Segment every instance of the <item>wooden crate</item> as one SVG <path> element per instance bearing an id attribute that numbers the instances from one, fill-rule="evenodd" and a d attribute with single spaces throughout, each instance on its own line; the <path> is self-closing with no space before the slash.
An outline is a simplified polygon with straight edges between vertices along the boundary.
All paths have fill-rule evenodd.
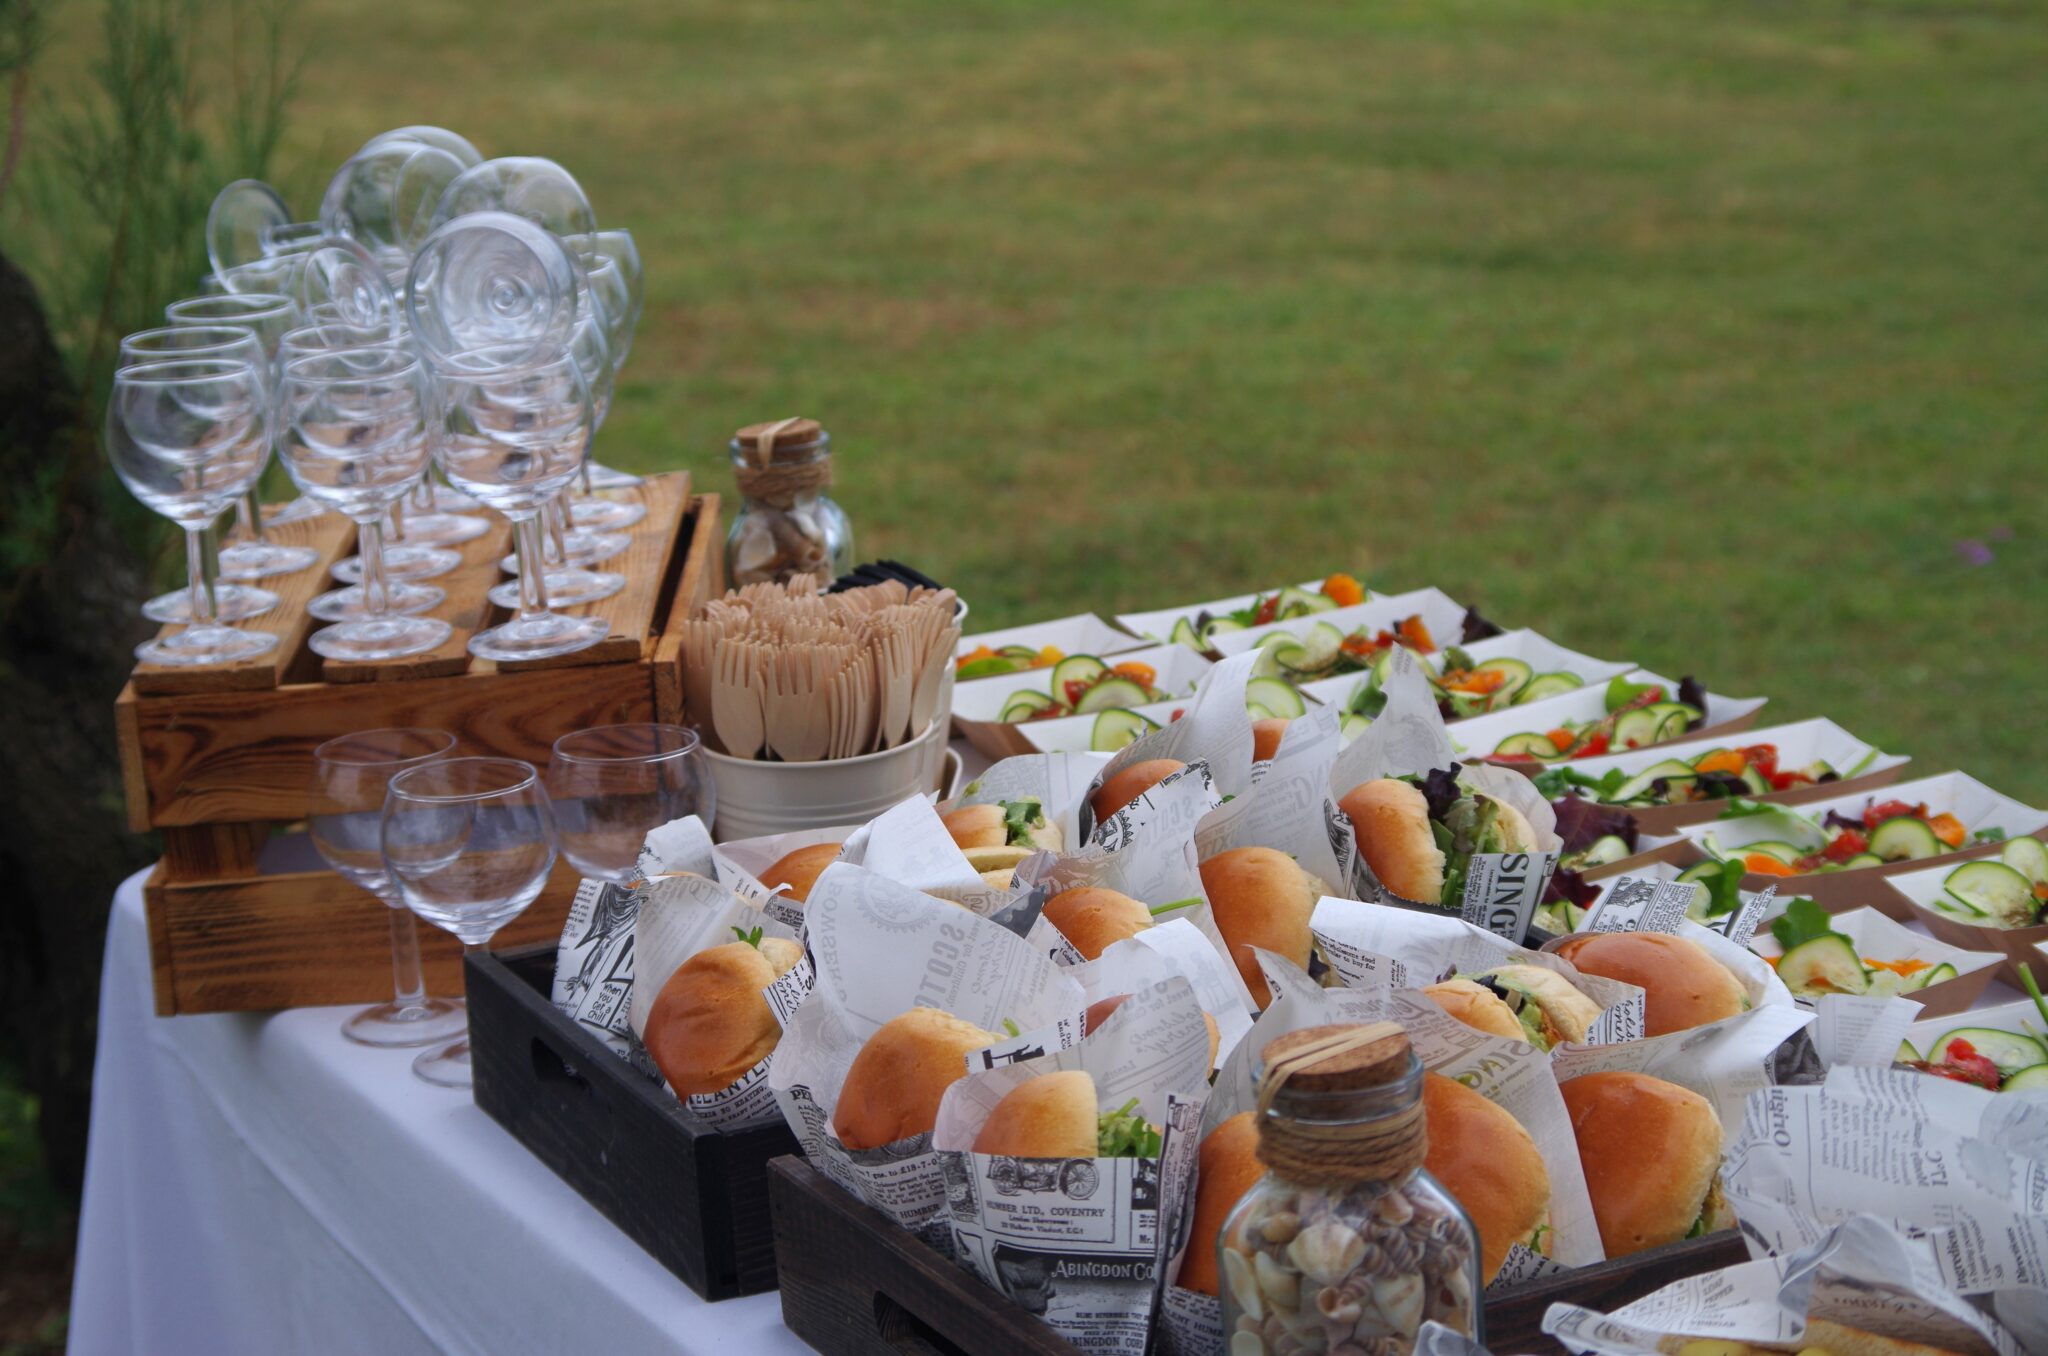
<path id="1" fill-rule="evenodd" d="M 898 1356 L 905 1351 L 992 1356 L 1078 1356 L 1079 1349 L 1031 1314 L 818 1172 L 794 1155 L 769 1163 L 769 1184 L 784 1323 L 825 1356 Z M 1564 1356 L 1564 1348 L 1540 1331 L 1542 1317 L 1552 1303 L 1566 1301 L 1609 1311 L 1684 1278 L 1749 1260 L 1739 1232 L 1729 1230 L 1583 1268 L 1487 1297 L 1484 1315 L 1486 1343 L 1494 1351 Z"/>
<path id="2" fill-rule="evenodd" d="M 545 766 L 553 739 L 568 731 L 607 723 L 682 719 L 679 622 L 695 604 L 725 589 L 719 497 L 690 495 L 687 472 L 650 477 L 637 493 L 649 508 L 626 553 L 605 565 L 627 575 L 627 587 L 612 598 L 564 611 L 610 618 L 612 637 L 586 651 L 549 661 L 499 665 L 468 656 L 467 636 L 504 618 L 485 598 L 508 542 L 500 529 L 463 546 L 463 567 L 437 580 L 449 596 L 433 613 L 456 628 L 449 643 L 431 654 L 372 664 L 326 662 L 307 647 L 306 599 L 331 586 L 327 566 L 353 549 L 353 527 L 330 516 L 274 529 L 278 540 L 313 545 L 322 557 L 313 569 L 263 583 L 281 593 L 280 608 L 240 625 L 279 633 L 279 649 L 263 660 L 190 671 L 139 664 L 115 704 L 129 825 L 162 834 L 164 855 L 145 885 L 158 1011 L 164 1014 L 374 1001 L 389 996 L 388 915 L 382 903 L 271 841 L 308 811 L 313 748 L 334 736 L 377 727 L 422 726 L 454 732 L 463 752 L 518 757 Z M 556 937 L 575 886 L 574 874 L 560 865 L 540 900 L 500 936 L 508 946 Z M 460 948 L 438 929 L 421 928 L 428 986 L 434 992 L 461 993 Z"/>

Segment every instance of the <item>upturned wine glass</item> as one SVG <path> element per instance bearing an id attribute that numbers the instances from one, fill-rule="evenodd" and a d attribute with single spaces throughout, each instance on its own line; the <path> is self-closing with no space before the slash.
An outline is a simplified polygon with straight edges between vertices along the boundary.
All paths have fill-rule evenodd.
<path id="1" fill-rule="evenodd" d="M 455 758 L 434 762 L 401 773 L 391 779 L 383 813 L 381 843 L 385 864 L 407 906 L 424 919 L 458 936 L 468 953 L 484 949 L 493 935 L 532 904 L 544 887 L 557 853 L 557 832 L 549 798 L 536 769 L 530 763 L 500 758 Z M 472 1084 L 468 1037 L 422 1053 L 412 1066 L 419 1077 L 442 1086 L 466 1087 Z"/>
<path id="2" fill-rule="evenodd" d="M 623 885 L 635 884 L 642 878 L 637 859 L 650 831 L 694 813 L 710 831 L 715 819 L 715 790 L 695 731 L 681 725 L 637 723 L 592 728 L 563 735 L 554 742 L 546 782 L 554 804 L 562 852 L 583 876 Z"/>
<path id="3" fill-rule="evenodd" d="M 270 185 L 254 179 L 238 179 L 221 188 L 209 208 L 204 235 L 209 262 L 217 275 L 239 266 L 263 258 L 271 252 L 267 246 L 272 235 L 291 224 L 291 215 L 280 195 Z"/>
<path id="4" fill-rule="evenodd" d="M 119 347 L 118 366 L 125 367 L 182 358 L 219 358 L 263 367 L 266 358 L 253 332 L 236 326 L 165 326 L 124 336 Z M 209 556 L 208 575 L 215 579 L 216 621 L 227 623 L 260 615 L 278 604 L 276 593 L 252 585 L 218 581 L 218 546 L 214 530 L 205 533 L 204 549 Z M 191 620 L 190 589 L 179 589 L 157 596 L 142 606 L 144 617 L 163 624 L 185 624 Z"/>
<path id="5" fill-rule="evenodd" d="M 437 373 L 439 421 L 433 431 L 434 459 L 454 486 L 512 521 L 520 567 L 516 616 L 508 622 L 472 636 L 468 649 L 478 657 L 500 661 L 546 658 L 590 647 L 609 634 L 609 621 L 600 617 L 572 617 L 550 611 L 541 554 L 539 513 L 548 500 L 569 484 L 587 451 L 591 425 L 590 397 L 579 369 L 567 352 L 558 349 L 550 359 L 508 370 L 508 350 L 453 354 L 454 370 Z"/>
<path id="6" fill-rule="evenodd" d="M 393 135 L 374 138 L 335 173 L 323 194 L 318 216 L 327 233 L 356 240 L 380 261 L 409 254 L 431 230 L 437 205 L 448 188 L 467 168 L 459 155 L 442 145 L 433 145 L 410 137 Z"/>
<path id="7" fill-rule="evenodd" d="M 644 307 L 644 274 L 640 256 L 630 230 L 602 230 L 572 239 L 571 246 L 585 261 L 593 294 L 605 306 L 612 324 L 608 335 L 615 375 L 624 368 Z M 644 515 L 644 505 L 592 498 L 601 492 L 637 488 L 642 478 L 592 461 L 587 463 L 581 481 L 583 496 L 572 508 L 577 525 L 616 529 L 630 525 Z M 592 268 L 589 261 L 593 255 L 609 260 L 619 280 L 615 288 L 603 267 Z M 625 303 L 623 313 L 610 309 L 621 300 Z"/>
<path id="8" fill-rule="evenodd" d="M 182 300 L 166 307 L 166 318 L 172 326 L 239 326 L 254 333 L 267 359 L 262 375 L 267 384 L 274 380 L 274 365 L 282 336 L 298 324 L 297 308 L 288 296 L 276 293 L 244 291 Z M 256 485 L 236 504 L 237 523 L 246 539 L 220 549 L 221 574 L 234 579 L 253 579 L 305 569 L 318 559 L 318 553 L 310 547 L 289 546 L 267 540 L 265 517 Z M 271 515 L 270 522 L 289 522 L 317 515 L 317 508 L 297 499 Z"/>
<path id="9" fill-rule="evenodd" d="M 447 621 L 392 612 L 383 571 L 382 518 L 425 470 L 429 457 L 424 382 L 419 358 L 404 349 L 386 347 L 312 354 L 292 360 L 284 369 L 279 392 L 279 456 L 302 492 L 357 522 L 363 580 L 359 587 L 364 616 L 313 633 L 308 646 L 325 657 L 342 660 L 379 660 L 428 651 L 448 640 L 452 629 Z"/>
<path id="10" fill-rule="evenodd" d="M 476 374 L 472 364 L 489 361 L 500 372 L 552 361 L 573 337 L 581 298 L 577 263 L 558 238 L 525 218 L 500 211 L 468 213 L 436 229 L 415 255 L 402 294 L 413 339 L 437 369 Z"/>
<path id="11" fill-rule="evenodd" d="M 269 457 L 271 433 L 270 392 L 256 365 L 219 357 L 151 362 L 116 370 L 105 425 L 105 444 L 117 474 L 136 497 L 186 530 L 190 620 L 184 630 L 139 646 L 135 653 L 143 662 L 181 665 L 214 664 L 257 658 L 277 647 L 275 634 L 229 628 L 219 624 L 204 534 L 214 519 L 257 481 Z"/>
<path id="12" fill-rule="evenodd" d="M 572 175 L 558 163 L 541 157 L 500 157 L 471 166 L 447 186 L 433 213 L 436 229 L 463 216 L 487 212 L 506 212 L 526 219 L 561 237 L 587 235 L 596 231 L 596 218 L 586 194 Z"/>
<path id="13" fill-rule="evenodd" d="M 314 846 L 335 873 L 389 905 L 394 999 L 356 1012 L 342 1026 L 343 1035 L 362 1044 L 383 1047 L 411 1047 L 444 1041 L 463 1032 L 465 1018 L 461 1001 L 427 995 L 422 975 L 415 915 L 406 907 L 384 865 L 381 844 L 382 812 L 390 781 L 404 771 L 452 756 L 456 741 L 452 734 L 432 729 L 396 728 L 364 731 L 327 741 L 315 749 L 312 792 L 308 826 Z"/>

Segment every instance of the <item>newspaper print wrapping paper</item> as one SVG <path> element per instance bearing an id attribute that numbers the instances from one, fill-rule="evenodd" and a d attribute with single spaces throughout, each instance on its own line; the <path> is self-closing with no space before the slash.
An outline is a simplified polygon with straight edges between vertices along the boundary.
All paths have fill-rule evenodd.
<path id="1" fill-rule="evenodd" d="M 1158 759 L 1208 763 L 1211 777 L 1222 796 L 1234 797 L 1246 794 L 1252 783 L 1253 724 L 1245 706 L 1245 690 L 1258 655 L 1248 653 L 1224 659 L 1203 676 L 1182 717 L 1148 733 L 1116 753 L 1097 775 L 1096 785 L 1133 764 Z M 1091 837 L 1099 832 L 1091 810 L 1083 805 L 1082 826 Z"/>
<path id="2" fill-rule="evenodd" d="M 1109 754 L 1064 752 L 1014 756 L 993 764 L 963 788 L 957 804 L 965 805 L 1031 798 L 1039 799 L 1050 822 L 1059 828 L 1068 851 L 1076 850 L 1085 841 L 1080 816 L 1087 794 L 1111 759 Z"/>
<path id="3" fill-rule="evenodd" d="M 1355 874 L 1356 846 L 1348 824 L 1337 811 L 1329 791 L 1332 770 L 1340 751 L 1340 711 L 1318 706 L 1290 722 L 1273 759 L 1259 765 L 1257 777 L 1247 792 L 1214 808 L 1197 826 L 1196 839 L 1203 860 L 1238 847 L 1259 846 L 1286 852 L 1322 883 L 1326 893 L 1348 893 Z"/>
<path id="4" fill-rule="evenodd" d="M 1188 1201 L 1209 1064 L 1207 1034 L 1192 987 L 1175 976 L 1136 992 L 1078 1045 L 968 1076 L 948 1089 L 932 1141 L 945 1166 L 950 1224 L 958 1257 L 984 1280 L 1086 1351 L 1138 1356 L 1144 1354 L 1166 1245 Z M 1003 1096 L 1036 1076 L 1078 1068 L 1095 1080 L 1099 1111 L 1115 1110 L 1137 1097 L 1140 1114 L 1167 1133 L 1160 1158 L 1036 1159 L 973 1153 L 974 1138 Z"/>
<path id="5" fill-rule="evenodd" d="M 1066 973 L 1081 986 L 1085 1004 L 1133 992 L 1177 976 L 1192 985 L 1197 1003 L 1218 1025 L 1217 1063 L 1219 1067 L 1253 1026 L 1242 978 L 1202 932 L 1183 918 L 1173 918 L 1107 948 L 1098 960 L 1070 966 Z"/>
<path id="6" fill-rule="evenodd" d="M 574 896 L 558 946 L 551 999 L 560 1010 L 652 1079 L 660 1077 L 630 1024 L 629 1011 L 635 976 L 635 924 L 645 892 L 584 878 Z M 709 830 L 694 814 L 651 830 L 639 855 L 639 869 L 645 881 L 674 873 L 712 874 L 712 849 Z"/>
<path id="7" fill-rule="evenodd" d="M 1561 847 L 1553 810 L 1530 779 L 1512 770 L 1484 765 L 1462 765 L 1419 664 L 1411 652 L 1397 648 L 1383 687 L 1388 697 L 1382 713 L 1332 764 L 1328 789 L 1333 802 L 1364 782 L 1457 766 L 1460 786 L 1467 792 L 1488 795 L 1520 812 L 1537 835 L 1535 852 L 1473 855 L 1459 912 L 1466 920 L 1516 942 L 1522 939 L 1556 865 Z M 1354 857 L 1354 894 L 1363 899 L 1395 901 L 1420 910 L 1447 911 L 1438 901 L 1402 901 L 1376 879 L 1361 852 Z M 1339 810 L 1335 817 L 1350 828 Z"/>
<path id="8" fill-rule="evenodd" d="M 1555 1304 L 1547 1311 L 1542 1328 L 1580 1356 L 1656 1356 L 1666 1335 L 1797 1346 L 1811 1317 L 1978 1356 L 2021 1356 L 2022 1345 L 1996 1322 L 1948 1290 L 1924 1251 L 1874 1217 L 1849 1217 L 1803 1249 L 1680 1280 L 1607 1316 L 1575 1305 Z"/>
<path id="9" fill-rule="evenodd" d="M 790 1016 L 769 1072 L 769 1086 L 812 1165 L 860 1198 L 944 1250 L 949 1250 L 944 1173 L 927 1132 L 881 1148 L 855 1151 L 843 1147 L 830 1124 L 845 1077 L 861 1047 L 884 1023 L 916 1006 L 932 1006 L 995 1033 L 1008 1021 L 1023 1031 L 1049 1033 L 1049 1043 L 1062 1048 L 1081 1040 L 1082 988 L 1023 939 L 992 921 L 846 862 L 835 862 L 817 879 L 806 907 L 807 939 L 816 974 L 812 989 Z"/>
<path id="10" fill-rule="evenodd" d="M 764 911 L 800 931 L 803 924 L 803 907 L 761 879 L 783 858 L 798 849 L 824 843 L 843 845 L 855 829 L 851 826 L 799 830 L 718 844 L 712 850 L 712 862 L 717 880 L 739 896 L 756 902 Z"/>

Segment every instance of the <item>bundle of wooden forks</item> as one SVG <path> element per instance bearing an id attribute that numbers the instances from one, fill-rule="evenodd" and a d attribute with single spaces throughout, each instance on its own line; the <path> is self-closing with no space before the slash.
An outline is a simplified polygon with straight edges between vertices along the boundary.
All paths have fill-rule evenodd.
<path id="1" fill-rule="evenodd" d="M 949 717 L 938 708 L 960 634 L 953 590 L 912 589 L 897 580 L 825 595 L 813 576 L 799 575 L 782 584 L 754 583 L 699 606 L 682 625 L 684 699 L 691 718 L 714 745 L 733 757 L 801 762 L 847 758 L 896 747 L 927 732 L 934 720 Z"/>

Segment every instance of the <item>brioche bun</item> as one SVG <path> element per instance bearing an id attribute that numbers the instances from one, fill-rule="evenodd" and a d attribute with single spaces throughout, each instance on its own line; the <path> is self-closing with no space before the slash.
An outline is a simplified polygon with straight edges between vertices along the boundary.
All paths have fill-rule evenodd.
<path id="1" fill-rule="evenodd" d="M 1099 823 L 1106 820 L 1165 778 L 1184 769 L 1186 764 L 1174 759 L 1153 759 L 1134 763 L 1106 778 L 1093 794 L 1090 801 L 1095 820 Z"/>
<path id="2" fill-rule="evenodd" d="M 772 890 L 787 884 L 786 897 L 800 904 L 807 902 L 808 895 L 818 876 L 836 859 L 843 845 L 835 842 L 815 844 L 797 849 L 787 854 L 772 865 L 760 877 L 761 883 Z"/>
<path id="3" fill-rule="evenodd" d="M 1252 846 L 1232 849 L 1201 862 L 1199 870 L 1216 924 L 1229 948 L 1229 954 L 1260 1009 L 1269 1005 L 1272 998 L 1251 947 L 1259 946 L 1284 956 L 1306 971 L 1313 945 L 1308 922 L 1320 895 L 1320 886 L 1291 856 L 1272 848 Z"/>
<path id="4" fill-rule="evenodd" d="M 1182 1288 L 1213 1296 L 1220 1294 L 1216 1243 L 1226 1220 L 1241 1198 L 1262 1178 L 1266 1170 L 1256 1157 L 1258 1134 L 1254 1112 L 1243 1111 L 1219 1123 L 1199 1145 L 1196 1195 L 1186 1250 L 1177 1282 Z"/>
<path id="5" fill-rule="evenodd" d="M 1438 848 L 1430 825 L 1427 800 L 1418 788 L 1396 779 L 1386 778 L 1362 783 L 1340 798 L 1339 807 L 1351 822 L 1358 848 L 1378 882 L 1397 896 L 1414 902 L 1434 904 L 1441 900 L 1446 864 L 1444 853 Z"/>
<path id="6" fill-rule="evenodd" d="M 1270 717 L 1255 721 L 1252 725 L 1253 741 L 1253 758 L 1256 763 L 1272 759 L 1276 754 L 1290 722 L 1288 718 Z"/>
<path id="7" fill-rule="evenodd" d="M 689 958 L 664 982 L 649 1013 L 642 1043 L 678 1097 L 716 1093 L 732 1085 L 775 1050 L 782 1031 L 761 992 L 802 958 L 803 947 L 792 939 L 768 937 L 755 946 L 743 941 L 712 947 Z"/>
<path id="8" fill-rule="evenodd" d="M 966 1074 L 965 1056 L 1003 1038 L 940 1010 L 920 1007 L 894 1018 L 877 1030 L 856 1056 L 842 1086 L 833 1116 L 833 1127 L 844 1147 L 856 1150 L 883 1146 L 933 1129 L 940 1101 L 947 1087 Z"/>
<path id="9" fill-rule="evenodd" d="M 1427 986 L 1423 991 L 1448 1015 L 1468 1026 L 1490 1034 L 1526 1043 L 1526 1034 L 1519 1020 L 1504 1000 L 1485 987 L 1469 979 L 1458 977 Z"/>
<path id="10" fill-rule="evenodd" d="M 1007 847 L 1008 838 L 1004 811 L 999 804 L 987 803 L 960 807 L 943 815 L 942 821 L 956 844 L 962 849 Z"/>
<path id="11" fill-rule="evenodd" d="M 1686 1238 L 1714 1191 L 1721 1160 L 1722 1130 L 1711 1102 L 1688 1089 L 1642 1074 L 1609 1070 L 1566 1080 L 1559 1087 L 1569 1112 L 1604 1249 L 1612 1259 Z"/>
<path id="12" fill-rule="evenodd" d="M 1083 1014 L 1083 1036 L 1093 1031 L 1113 1012 L 1127 1000 L 1130 995 L 1122 994 L 1099 1000 L 1088 1007 Z M 1213 1016 L 1203 1010 L 1202 1016 L 1207 1032 L 1209 1047 L 1208 1059 L 1210 1068 L 1214 1070 L 1220 1047 L 1220 1030 Z"/>
<path id="13" fill-rule="evenodd" d="M 1458 1200 L 1471 1218 L 1479 1236 L 1483 1282 L 1492 1282 L 1513 1243 L 1527 1243 L 1536 1229 L 1548 1221 L 1551 1187 L 1546 1165 L 1527 1130 L 1506 1110 L 1461 1083 L 1434 1073 L 1424 1073 L 1423 1100 L 1428 1129 L 1425 1168 Z"/>
<path id="14" fill-rule="evenodd" d="M 1094 1080 L 1085 1070 L 1067 1070 L 1040 1075 L 1012 1089 L 993 1109 L 972 1143 L 973 1153 L 1036 1158 L 1093 1158 L 1098 1150 L 1098 1116 Z"/>
<path id="15" fill-rule="evenodd" d="M 1117 891 L 1096 887 L 1076 887 L 1054 895 L 1044 906 L 1043 915 L 1088 961 L 1096 960 L 1110 946 L 1152 926 L 1153 919 L 1146 905 Z"/>
<path id="16" fill-rule="evenodd" d="M 1471 977 L 1483 987 L 1489 982 L 1519 996 L 1523 1004 L 1533 1004 L 1539 1016 L 1540 1044 L 1546 1049 L 1563 1042 L 1583 1043 L 1601 1012 L 1600 1006 L 1573 986 L 1563 975 L 1535 964 L 1517 963 L 1499 966 Z M 1516 1005 L 1510 1000 L 1504 1000 L 1512 1011 Z"/>
<path id="17" fill-rule="evenodd" d="M 1552 951 L 1583 972 L 1635 985 L 1645 990 L 1645 1034 L 1649 1037 L 1689 1029 L 1741 1013 L 1748 1006 L 1746 991 L 1739 980 L 1699 944 L 1680 936 L 1651 932 L 1582 933 L 1563 940 Z"/>
<path id="18" fill-rule="evenodd" d="M 1037 849 L 1024 846 L 1000 846 L 994 847 L 964 849 L 963 854 L 971 867 L 979 873 L 993 871 L 1011 871 Z"/>

